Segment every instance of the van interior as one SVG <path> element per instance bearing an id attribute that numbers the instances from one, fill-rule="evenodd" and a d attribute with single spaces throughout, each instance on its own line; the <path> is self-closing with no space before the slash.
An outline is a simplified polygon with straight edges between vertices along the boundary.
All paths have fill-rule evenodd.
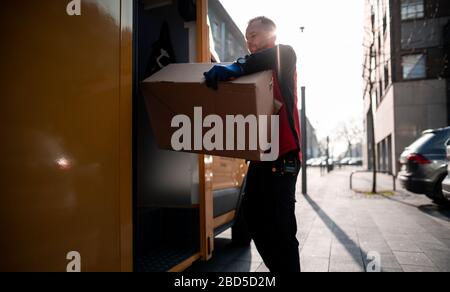
<path id="1" fill-rule="evenodd" d="M 144 98 L 140 90 L 140 83 L 161 67 L 170 63 L 184 63 L 195 62 L 195 7 L 191 5 L 194 1 L 164 1 L 140 0 L 134 7 L 134 62 L 133 125 L 133 165 L 134 261 L 134 270 L 138 272 L 162 272 L 169 271 L 179 264 L 200 252 L 199 174 L 198 155 L 165 151 L 158 149 L 152 130 Z M 240 189 L 232 188 L 214 192 L 214 218 L 219 217 L 239 208 L 241 194 Z M 216 235 L 230 228 L 234 222 L 229 222 L 215 229 Z"/>

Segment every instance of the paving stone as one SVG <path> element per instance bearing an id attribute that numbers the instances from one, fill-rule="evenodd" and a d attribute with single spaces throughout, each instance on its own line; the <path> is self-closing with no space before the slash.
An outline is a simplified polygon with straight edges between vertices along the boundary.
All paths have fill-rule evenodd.
<path id="1" fill-rule="evenodd" d="M 255 272 L 259 269 L 262 264 L 262 262 L 251 262 L 238 260 L 230 263 L 224 266 L 222 266 L 224 267 L 218 271 L 221 272 L 233 272 L 237 273 L 248 272 Z"/>
<path id="2" fill-rule="evenodd" d="M 435 268 L 434 267 L 418 266 L 402 265 L 404 272 L 413 272 L 411 273 L 420 272 L 437 272 L 439 271 Z"/>
<path id="3" fill-rule="evenodd" d="M 329 270 L 329 259 L 327 258 L 319 258 L 306 256 L 301 258 L 301 264 L 302 272 L 328 272 Z"/>
<path id="4" fill-rule="evenodd" d="M 398 252 L 394 252 L 394 254 L 401 265 L 411 265 L 422 266 L 433 267 L 435 266 L 433 262 L 423 253 Z"/>
<path id="5" fill-rule="evenodd" d="M 440 271 L 445 272 L 450 272 L 450 252 L 446 251 L 434 250 L 424 250 L 424 252 L 431 261 L 438 267 Z"/>
<path id="6" fill-rule="evenodd" d="M 392 251 L 405 252 L 412 252 L 419 253 L 423 251 L 415 244 L 415 243 L 407 241 L 388 241 L 388 245 L 389 245 Z"/>

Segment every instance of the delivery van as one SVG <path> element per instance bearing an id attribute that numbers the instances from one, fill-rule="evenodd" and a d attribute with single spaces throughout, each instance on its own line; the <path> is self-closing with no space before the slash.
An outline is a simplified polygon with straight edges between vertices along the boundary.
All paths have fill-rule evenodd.
<path id="1" fill-rule="evenodd" d="M 197 260 L 209 260 L 213 256 L 215 236 L 234 226 L 235 241 L 250 242 L 244 228 L 237 227 L 247 168 L 246 160 L 163 150 L 157 145 L 140 85 L 155 69 L 155 64 L 163 66 L 166 61 L 179 63 L 211 62 L 207 0 L 187 1 L 143 0 L 5 1 L 0 11 L 2 43 L 0 57 L 2 66 L 0 93 L 0 173 L 0 226 L 3 235 L 0 241 L 0 271 L 66 271 L 70 272 L 131 271 L 155 272 L 184 270 Z M 169 38 L 172 48 L 164 49 Z"/>

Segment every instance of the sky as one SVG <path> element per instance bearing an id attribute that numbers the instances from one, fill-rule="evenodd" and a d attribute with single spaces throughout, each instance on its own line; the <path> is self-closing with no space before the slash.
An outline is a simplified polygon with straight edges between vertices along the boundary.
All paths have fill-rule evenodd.
<path id="1" fill-rule="evenodd" d="M 299 86 L 306 86 L 306 100 L 307 114 L 320 139 L 332 134 L 339 123 L 356 119 L 362 121 L 363 115 L 363 81 L 362 77 L 364 17 L 364 0 L 347 0 L 343 1 L 329 0 L 238 0 L 219 0 L 245 35 L 248 19 L 258 16 L 264 15 L 274 20 L 278 27 L 278 43 L 292 45 L 298 56 L 298 64 Z M 335 145 L 335 152 L 345 151 L 345 145 Z M 304 27 L 303 33 L 300 27 Z"/>

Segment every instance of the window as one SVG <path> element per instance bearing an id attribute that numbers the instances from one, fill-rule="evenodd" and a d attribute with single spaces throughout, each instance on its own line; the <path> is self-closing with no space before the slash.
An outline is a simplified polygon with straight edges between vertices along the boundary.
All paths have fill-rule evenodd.
<path id="1" fill-rule="evenodd" d="M 378 42 L 379 52 L 382 52 L 382 48 L 384 44 L 382 42 L 381 34 L 379 34 L 378 38 Z"/>
<path id="2" fill-rule="evenodd" d="M 392 173 L 394 173 L 393 165 L 392 152 L 392 137 L 393 136 L 389 135 L 386 142 L 387 144 L 387 161 L 388 165 L 387 167 L 387 171 L 389 171 Z"/>
<path id="3" fill-rule="evenodd" d="M 221 32 L 220 30 L 220 26 L 215 20 L 212 25 L 212 28 L 211 28 L 214 40 L 216 43 L 219 42 L 220 42 L 220 36 Z"/>
<path id="4" fill-rule="evenodd" d="M 406 20 L 422 18 L 425 16 L 424 13 L 424 0 L 402 0 L 401 3 L 401 16 L 402 20 Z"/>
<path id="5" fill-rule="evenodd" d="M 409 55 L 403 56 L 402 61 L 403 73 L 403 77 L 405 80 L 426 78 L 426 56 L 423 54 L 418 54 L 416 55 Z"/>
<path id="6" fill-rule="evenodd" d="M 384 92 L 383 83 L 381 79 L 379 82 L 379 86 L 378 84 L 379 88 L 380 96 L 380 102 L 383 100 L 384 96 Z"/>
<path id="7" fill-rule="evenodd" d="M 376 64 L 377 60 L 376 57 L 371 57 L 370 72 L 371 72 L 370 75 L 370 80 L 371 82 L 375 82 L 376 80 L 376 76 L 375 71 L 377 66 Z"/>
<path id="8" fill-rule="evenodd" d="M 384 85 L 386 89 L 389 85 L 390 83 L 389 68 L 387 63 L 384 67 L 384 78 L 385 83 Z"/>
<path id="9" fill-rule="evenodd" d="M 374 90 L 374 93 L 373 91 L 371 99 L 372 105 L 372 106 L 375 110 L 378 106 L 378 102 L 377 98 L 378 99 L 376 90 Z"/>

